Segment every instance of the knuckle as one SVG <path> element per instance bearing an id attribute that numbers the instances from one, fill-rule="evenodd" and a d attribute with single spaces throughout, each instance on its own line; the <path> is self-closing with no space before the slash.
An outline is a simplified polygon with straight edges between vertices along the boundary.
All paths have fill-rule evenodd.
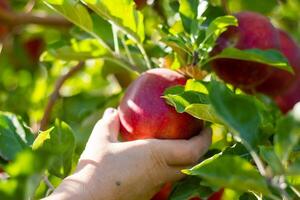
<path id="1" fill-rule="evenodd" d="M 193 146 L 189 146 L 187 149 L 187 152 L 186 152 L 189 159 L 191 163 L 192 163 L 196 162 L 199 158 L 200 157 L 199 153 L 196 148 L 193 148 Z"/>

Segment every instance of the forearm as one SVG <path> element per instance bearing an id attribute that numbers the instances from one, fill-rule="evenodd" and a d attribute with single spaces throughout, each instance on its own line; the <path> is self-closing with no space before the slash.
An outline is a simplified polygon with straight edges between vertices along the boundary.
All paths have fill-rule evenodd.
<path id="1" fill-rule="evenodd" d="M 112 188 L 108 188 L 110 184 L 108 182 L 100 184 L 94 182 L 97 181 L 96 177 L 93 177 L 95 167 L 91 165 L 87 165 L 69 177 L 65 178 L 62 182 L 55 190 L 51 195 L 43 200 L 70 200 L 68 199 L 77 200 L 95 200 L 99 199 L 114 200 L 118 198 L 113 197 L 114 193 L 108 189 Z M 104 172 L 100 174 L 104 174 Z"/>

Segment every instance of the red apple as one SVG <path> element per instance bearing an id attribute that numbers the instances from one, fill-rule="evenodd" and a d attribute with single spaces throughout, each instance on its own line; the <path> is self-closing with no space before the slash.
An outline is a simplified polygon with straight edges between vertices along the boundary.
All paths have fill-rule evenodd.
<path id="1" fill-rule="evenodd" d="M 224 188 L 223 188 L 218 191 L 212 194 L 208 199 L 209 200 L 221 200 L 224 192 Z"/>
<path id="2" fill-rule="evenodd" d="M 270 96 L 276 96 L 283 93 L 296 79 L 295 75 L 283 70 L 273 68 L 272 73 L 268 79 L 261 84 L 256 87 L 254 91 L 260 92 L 266 94 Z M 293 68 L 295 74 L 299 74 L 300 70 L 300 49 L 296 42 L 285 32 L 281 30 L 279 30 L 280 46 L 280 50 L 288 60 L 290 64 Z"/>
<path id="3" fill-rule="evenodd" d="M 146 7 L 147 1 L 148 0 L 134 0 L 135 4 L 136 4 L 136 8 L 139 10 L 143 8 L 145 5 Z"/>
<path id="4" fill-rule="evenodd" d="M 9 10 L 10 8 L 9 2 L 6 0 L 0 0 L 0 6 L 2 9 Z"/>
<path id="5" fill-rule="evenodd" d="M 4 25 L 0 25 L 0 40 L 2 40 L 8 33 L 8 27 Z M 0 8 L 6 10 L 10 10 L 10 6 L 8 1 L 6 0 L 0 0 Z"/>
<path id="6" fill-rule="evenodd" d="M 163 188 L 150 200 L 168 200 L 171 192 L 172 190 L 172 184 L 170 183 L 168 183 L 164 185 Z"/>
<path id="7" fill-rule="evenodd" d="M 279 45 L 279 35 L 277 31 L 266 17 L 257 13 L 251 12 L 241 12 L 235 15 L 238 20 L 238 27 L 232 26 L 230 27 L 219 37 L 213 50 L 211 55 L 215 55 L 219 53 L 224 49 L 230 47 L 234 47 L 242 50 L 255 48 L 263 50 L 272 49 L 278 49 Z M 233 59 L 217 59 L 211 62 L 213 69 L 221 79 L 233 85 L 242 89 L 250 89 L 250 90 L 264 81 L 269 77 L 273 69 L 268 65 L 255 62 Z"/>
<path id="8" fill-rule="evenodd" d="M 203 122 L 185 113 L 181 114 L 176 112 L 174 108 L 166 104 L 164 99 L 162 97 L 165 90 L 169 87 L 177 85 L 184 85 L 186 82 L 186 78 L 182 75 L 174 71 L 167 69 L 161 68 L 159 69 L 153 69 L 144 73 L 130 85 L 123 98 L 121 101 L 119 108 L 119 113 L 121 125 L 121 134 L 124 140 L 128 141 L 133 140 L 150 138 L 167 139 L 187 139 L 199 133 L 203 126 Z M 155 195 L 152 199 L 159 200 L 163 200 L 168 199 L 172 187 L 171 183 L 167 183 L 160 192 Z"/>
<path id="9" fill-rule="evenodd" d="M 294 105 L 300 101 L 300 78 L 298 74 L 297 79 L 287 91 L 282 95 L 275 98 L 275 100 L 277 104 L 283 113 L 286 113 L 291 110 L 294 106 Z"/>
<path id="10" fill-rule="evenodd" d="M 133 140 L 150 138 L 165 139 L 187 139 L 199 133 L 203 126 L 203 122 L 185 113 L 180 114 L 171 106 L 167 105 L 165 101 L 162 97 L 165 90 L 169 87 L 177 85 L 184 85 L 186 82 L 186 78 L 182 75 L 172 70 L 160 68 L 161 69 L 153 69 L 144 73 L 130 85 L 123 98 L 121 101 L 119 108 L 119 113 L 121 125 L 121 134 L 124 140 L 128 141 Z"/>
<path id="11" fill-rule="evenodd" d="M 31 38 L 25 41 L 23 45 L 25 50 L 26 51 L 30 61 L 33 63 L 37 63 L 39 60 L 39 58 L 43 51 L 45 46 L 45 42 L 44 42 L 43 38 L 39 37 L 33 37 L 35 38 Z"/>

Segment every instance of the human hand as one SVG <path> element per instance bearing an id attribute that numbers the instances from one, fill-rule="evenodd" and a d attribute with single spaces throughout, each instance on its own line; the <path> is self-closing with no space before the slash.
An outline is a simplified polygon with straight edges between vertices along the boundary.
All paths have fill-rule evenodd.
<path id="1" fill-rule="evenodd" d="M 162 187 L 164 183 L 176 181 L 180 179 L 184 176 L 181 172 L 181 170 L 195 164 L 206 151 L 211 143 L 211 129 L 206 129 L 196 136 L 188 140 L 163 140 L 153 139 L 139 140 L 127 142 L 118 142 L 118 137 L 120 124 L 117 110 L 111 108 L 106 110 L 102 119 L 97 122 L 91 135 L 84 151 L 81 156 L 75 173 L 65 179 L 52 195 L 47 198 L 47 200 L 57 199 L 61 200 L 66 199 L 78 199 L 82 200 L 89 199 L 96 200 L 100 199 L 111 200 L 148 200 Z"/>

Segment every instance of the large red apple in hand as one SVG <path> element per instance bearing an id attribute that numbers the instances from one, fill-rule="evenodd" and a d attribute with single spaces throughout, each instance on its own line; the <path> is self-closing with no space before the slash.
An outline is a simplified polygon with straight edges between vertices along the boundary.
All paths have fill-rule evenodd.
<path id="1" fill-rule="evenodd" d="M 165 89 L 172 86 L 179 85 L 184 85 L 186 82 L 186 78 L 182 75 L 172 70 L 160 68 L 162 69 L 156 69 L 150 70 L 144 73 L 136 80 L 131 84 L 126 92 L 124 97 L 121 101 L 119 108 L 119 112 L 121 125 L 121 134 L 124 140 L 133 140 L 150 138 L 165 139 L 187 139 L 199 133 L 203 126 L 203 122 L 185 113 L 181 114 L 176 112 L 174 108 L 166 104 L 165 100 L 162 98 Z"/>
<path id="2" fill-rule="evenodd" d="M 285 32 L 281 30 L 277 30 L 279 31 L 280 45 L 280 50 L 284 56 L 288 59 L 289 63 L 293 68 L 295 74 L 290 73 L 286 71 L 274 68 L 273 67 L 272 72 L 269 78 L 261 84 L 256 87 L 254 91 L 260 92 L 266 94 L 270 96 L 275 96 L 279 94 L 282 94 L 296 79 L 296 74 L 299 74 L 300 70 L 300 49 L 296 42 Z"/>
<path id="3" fill-rule="evenodd" d="M 238 27 L 232 26 L 227 29 L 218 39 L 211 55 L 215 55 L 219 53 L 224 49 L 229 47 L 233 47 L 241 50 L 252 49 L 254 48 L 263 50 L 272 49 L 278 49 L 279 45 L 279 36 L 278 31 L 274 28 L 269 19 L 264 16 L 257 13 L 249 12 L 241 12 L 235 15 L 238 20 Z M 270 66 L 256 62 L 233 59 L 221 58 L 223 59 L 217 59 L 211 62 L 212 67 L 219 77 L 225 81 L 239 88 L 250 90 L 264 81 L 271 75 L 272 69 Z"/>
<path id="4" fill-rule="evenodd" d="M 133 140 L 150 138 L 165 139 L 187 139 L 199 133 L 203 126 L 203 122 L 185 113 L 181 114 L 176 112 L 174 108 L 166 104 L 164 99 L 162 97 L 165 90 L 169 87 L 177 85 L 184 85 L 186 82 L 186 78 L 182 75 L 172 70 L 160 68 L 162 69 L 153 69 L 144 73 L 136 80 L 131 84 L 126 92 L 124 97 L 121 102 L 119 108 L 119 114 L 121 125 L 121 134 L 123 139 L 128 141 Z M 171 183 L 167 183 L 158 194 L 153 197 L 156 200 L 161 200 L 168 199 L 172 187 Z"/>

